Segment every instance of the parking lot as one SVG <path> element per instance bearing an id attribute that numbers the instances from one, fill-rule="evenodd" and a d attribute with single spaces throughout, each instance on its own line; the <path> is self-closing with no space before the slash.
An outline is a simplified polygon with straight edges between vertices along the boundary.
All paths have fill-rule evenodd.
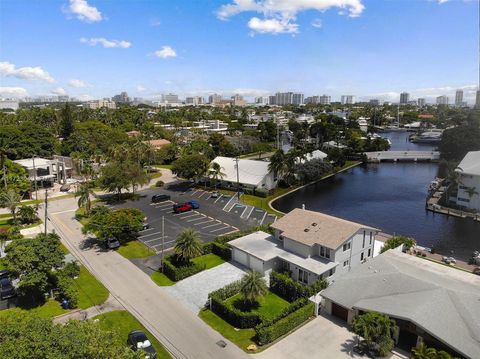
<path id="1" fill-rule="evenodd" d="M 170 249 L 174 246 L 177 235 L 185 228 L 192 228 L 198 231 L 203 241 L 208 242 L 212 241 L 218 236 L 249 228 L 255 225 L 271 223 L 277 218 L 260 209 L 238 203 L 236 196 L 226 195 L 220 195 L 215 198 L 211 196 L 211 192 L 191 187 L 187 186 L 173 186 L 167 189 L 150 189 L 139 192 L 142 198 L 114 206 L 115 208 L 126 207 L 134 207 L 143 211 L 146 215 L 149 228 L 140 232 L 138 239 L 157 252 Z M 183 203 L 191 200 L 198 201 L 200 208 L 177 214 L 173 212 L 173 205 L 177 203 Z M 167 194 L 171 196 L 171 200 L 158 203 L 151 203 L 152 194 Z M 162 232 L 162 219 L 164 224 Z"/>

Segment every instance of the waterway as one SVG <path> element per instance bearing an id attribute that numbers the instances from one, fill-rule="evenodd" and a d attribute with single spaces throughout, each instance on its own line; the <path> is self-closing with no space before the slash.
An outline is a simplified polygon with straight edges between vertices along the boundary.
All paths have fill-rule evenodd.
<path id="1" fill-rule="evenodd" d="M 274 202 L 273 207 L 281 211 L 287 212 L 304 204 L 306 208 L 376 227 L 387 233 L 411 236 L 422 246 L 434 247 L 438 252 L 452 255 L 460 259 L 469 258 L 474 250 L 480 250 L 480 224 L 470 219 L 461 219 L 425 211 L 425 200 L 429 184 L 438 175 L 439 167 L 438 163 L 420 163 L 406 162 L 394 163 L 382 162 L 384 163 L 358 166 L 330 178 L 305 187 Z M 430 150 L 434 148 L 430 145 L 410 144 L 407 132 L 389 132 L 382 135 L 392 141 L 391 150 Z"/>

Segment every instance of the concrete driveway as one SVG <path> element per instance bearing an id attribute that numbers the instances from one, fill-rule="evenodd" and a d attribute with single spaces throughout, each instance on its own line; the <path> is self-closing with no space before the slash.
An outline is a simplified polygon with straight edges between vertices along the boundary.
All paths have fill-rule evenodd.
<path id="1" fill-rule="evenodd" d="M 171 296 L 176 298 L 185 306 L 196 314 L 204 307 L 207 301 L 209 293 L 227 285 L 242 278 L 245 273 L 244 268 L 243 268 L 227 262 L 220 265 L 187 278 L 169 287 L 163 287 Z"/>
<path id="2" fill-rule="evenodd" d="M 317 358 L 342 359 L 361 358 L 360 356 L 353 353 L 352 348 L 357 343 L 356 335 L 348 330 L 346 323 L 334 317 L 321 315 L 277 343 L 263 352 L 252 356 L 260 359 L 274 359 L 285 358 L 294 359 Z M 394 354 L 391 358 L 402 358 Z"/>

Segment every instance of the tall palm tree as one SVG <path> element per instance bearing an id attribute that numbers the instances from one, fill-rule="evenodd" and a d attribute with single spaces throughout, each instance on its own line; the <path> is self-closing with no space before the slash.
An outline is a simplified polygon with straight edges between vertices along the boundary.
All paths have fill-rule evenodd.
<path id="1" fill-rule="evenodd" d="M 249 271 L 243 276 L 240 291 L 245 303 L 254 303 L 258 297 L 267 294 L 268 290 L 266 283 L 264 279 L 260 273 L 255 271 Z"/>
<path id="2" fill-rule="evenodd" d="M 177 239 L 174 250 L 178 257 L 182 260 L 189 263 L 191 259 L 196 257 L 202 255 L 203 251 L 199 233 L 191 228 L 187 228 L 182 230 L 177 237 Z"/>
<path id="3" fill-rule="evenodd" d="M 6 191 L 1 193 L 0 196 L 0 206 L 4 207 L 9 209 L 12 215 L 14 222 L 16 222 L 16 210 L 21 200 L 21 196 L 14 190 L 13 189 L 9 189 Z"/>
<path id="4" fill-rule="evenodd" d="M 474 195 L 479 195 L 479 192 L 475 190 L 477 189 L 474 187 L 470 187 L 466 189 L 465 192 L 467 192 L 468 195 L 470 199 L 471 200 Z"/>
<path id="5" fill-rule="evenodd" d="M 215 162 L 212 162 L 212 164 L 210 166 L 209 172 L 210 178 L 214 180 L 214 187 L 216 191 L 217 183 L 217 182 L 219 178 L 222 179 L 225 175 L 226 174 L 222 172 L 223 167 L 221 167 L 221 165 Z"/>
<path id="6" fill-rule="evenodd" d="M 85 213 L 87 216 L 90 212 L 91 208 L 91 196 L 95 196 L 93 189 L 88 183 L 85 183 L 80 186 L 75 194 L 76 197 L 79 197 L 78 202 L 78 207 L 80 207 L 85 206 Z"/>

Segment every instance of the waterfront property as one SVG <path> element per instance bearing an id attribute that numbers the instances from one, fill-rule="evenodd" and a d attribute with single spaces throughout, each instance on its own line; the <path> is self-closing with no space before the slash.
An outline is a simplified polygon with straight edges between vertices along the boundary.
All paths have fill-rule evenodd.
<path id="1" fill-rule="evenodd" d="M 300 209 L 295 209 L 270 225 L 276 230 L 273 236 L 263 232 L 257 232 L 229 242 L 232 247 L 232 256 L 233 260 L 263 274 L 273 271 L 290 271 L 293 279 L 309 285 L 319 279 L 348 272 L 350 268 L 373 257 L 375 237 L 379 230 L 374 228 L 317 212 Z"/>
<path id="2" fill-rule="evenodd" d="M 219 164 L 223 175 L 218 178 L 221 186 L 228 188 L 236 188 L 238 182 L 241 189 L 247 188 L 254 190 L 260 189 L 271 190 L 277 186 L 277 178 L 274 177 L 274 173 L 269 170 L 270 161 L 261 161 L 244 159 L 240 159 L 218 156 L 211 162 Z"/>
<path id="3" fill-rule="evenodd" d="M 456 196 L 449 199 L 454 201 L 457 205 L 472 209 L 480 212 L 480 151 L 472 151 L 467 153 L 455 170 L 459 176 L 458 181 L 458 190 Z"/>
<path id="4" fill-rule="evenodd" d="M 351 324 L 354 317 L 368 311 L 375 311 L 386 314 L 396 321 L 399 330 L 393 337 L 399 347 L 407 351 L 423 342 L 428 346 L 449 352 L 456 356 L 475 358 L 480 358 L 480 277 L 469 273 L 397 251 L 390 250 L 359 266 L 337 279 L 327 288 L 321 292 L 323 306 L 327 312 Z"/>

